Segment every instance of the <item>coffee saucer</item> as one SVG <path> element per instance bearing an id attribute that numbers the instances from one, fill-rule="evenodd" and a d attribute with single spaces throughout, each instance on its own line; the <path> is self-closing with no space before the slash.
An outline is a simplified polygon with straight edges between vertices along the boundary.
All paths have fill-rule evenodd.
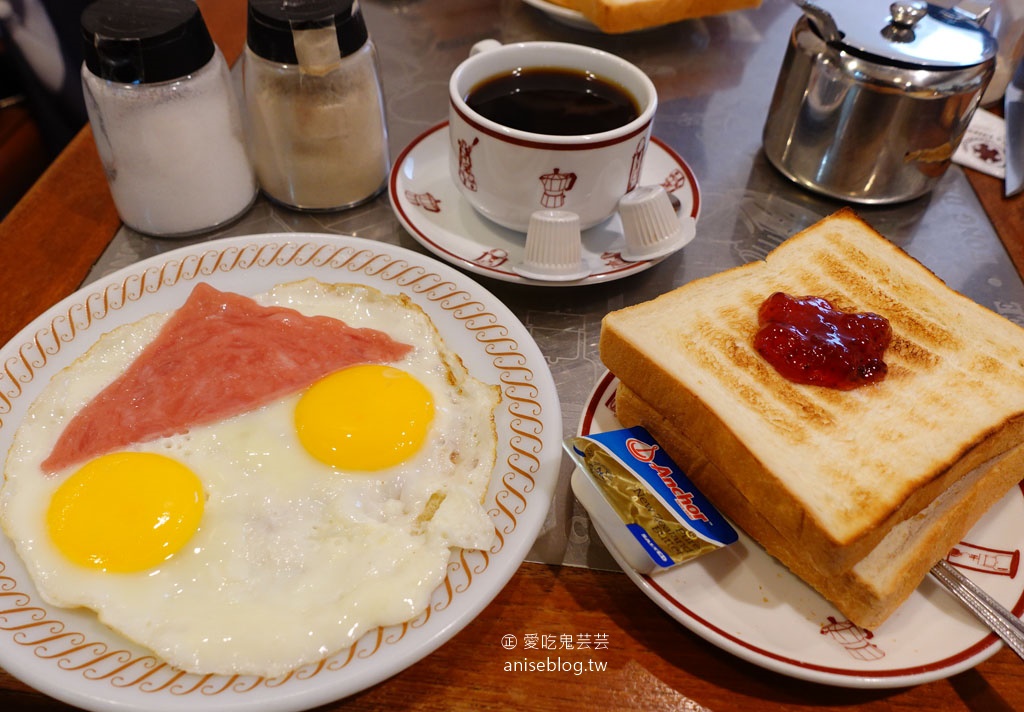
<path id="1" fill-rule="evenodd" d="M 414 239 L 439 258 L 471 272 L 503 281 L 542 286 L 576 286 L 617 280 L 645 270 L 670 256 L 664 255 L 648 260 L 628 262 L 621 257 L 626 245 L 620 218 L 616 215 L 582 233 L 582 259 L 590 274 L 578 280 L 558 282 L 527 278 L 514 270 L 524 262 L 526 235 L 500 226 L 482 217 L 464 200 L 449 174 L 448 156 L 449 148 L 448 123 L 443 122 L 420 135 L 405 148 L 396 161 L 389 180 L 390 201 L 396 216 Z M 680 200 L 679 215 L 698 217 L 700 206 L 699 187 L 691 169 L 681 157 L 659 139 L 652 137 L 641 173 L 640 184 L 660 184 Z"/>

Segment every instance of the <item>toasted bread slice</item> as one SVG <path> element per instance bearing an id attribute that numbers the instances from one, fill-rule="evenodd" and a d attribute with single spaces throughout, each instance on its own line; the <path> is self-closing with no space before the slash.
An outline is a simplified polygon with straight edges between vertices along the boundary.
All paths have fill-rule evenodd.
<path id="1" fill-rule="evenodd" d="M 897 524 L 918 514 L 964 475 L 1024 441 L 1024 329 L 948 288 L 940 279 L 874 230 L 847 208 L 790 238 L 761 262 L 751 263 L 688 284 L 651 301 L 607 314 L 603 322 L 599 351 L 604 362 L 621 381 L 657 412 L 686 428 L 685 434 L 732 485 L 809 565 L 820 571 L 844 571 L 869 554 Z M 883 382 L 846 391 L 791 383 L 777 372 L 752 348 L 760 303 L 775 291 L 824 297 L 843 310 L 875 312 L 889 319 L 894 337 L 885 357 L 890 372 Z"/>
<path id="2" fill-rule="evenodd" d="M 737 10 L 758 7 L 762 0 L 553 0 L 556 4 L 577 9 L 603 31 L 610 34 L 622 33 L 655 27 L 687 19 L 715 15 Z"/>
<path id="3" fill-rule="evenodd" d="M 845 571 L 823 570 L 817 568 L 783 536 L 756 504 L 746 499 L 686 434 L 686 424 L 669 421 L 625 386 L 620 386 L 616 395 L 616 414 L 625 427 L 644 426 L 676 462 L 687 462 L 686 473 L 702 492 L 736 524 L 790 570 L 818 591 L 851 621 L 864 628 L 875 628 L 891 615 L 911 594 L 935 563 L 945 557 L 989 508 L 1019 481 L 1024 470 L 1024 445 L 1019 445 L 976 468 L 959 479 L 918 514 L 898 524 L 863 558 Z"/>

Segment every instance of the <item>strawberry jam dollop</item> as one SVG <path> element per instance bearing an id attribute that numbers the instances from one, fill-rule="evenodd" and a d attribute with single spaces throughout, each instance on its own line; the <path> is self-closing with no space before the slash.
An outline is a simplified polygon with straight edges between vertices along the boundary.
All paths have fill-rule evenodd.
<path id="1" fill-rule="evenodd" d="M 826 299 L 810 296 L 796 298 L 777 291 L 763 302 L 758 313 L 760 327 L 754 339 L 754 347 L 780 374 L 792 382 L 848 390 L 884 379 L 888 371 L 883 357 L 893 335 L 888 320 L 877 314 L 869 312 L 845 312 L 837 309 Z"/>

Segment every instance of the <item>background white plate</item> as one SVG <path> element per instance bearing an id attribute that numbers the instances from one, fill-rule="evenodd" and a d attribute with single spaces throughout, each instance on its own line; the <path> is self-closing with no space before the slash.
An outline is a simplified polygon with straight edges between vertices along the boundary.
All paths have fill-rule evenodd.
<path id="1" fill-rule="evenodd" d="M 389 182 L 390 201 L 397 218 L 418 242 L 440 258 L 474 273 L 504 281 L 540 286 L 569 287 L 617 280 L 648 269 L 669 256 L 629 263 L 620 258 L 626 244 L 618 214 L 582 233 L 582 257 L 591 274 L 581 280 L 562 282 L 535 280 L 518 275 L 512 268 L 523 263 L 526 235 L 503 227 L 482 217 L 464 200 L 449 174 L 449 144 L 448 123 L 444 122 L 423 133 L 408 145 L 395 162 Z M 680 200 L 679 213 L 698 219 L 700 210 L 700 196 L 698 184 L 690 168 L 681 157 L 656 137 L 651 138 L 641 173 L 640 184 L 662 184 Z"/>
<path id="2" fill-rule="evenodd" d="M 551 373 L 535 343 L 517 318 L 495 297 L 457 270 L 403 248 L 356 238 L 315 234 L 291 233 L 230 238 L 182 248 L 125 268 L 71 295 L 32 322 L 0 351 L 0 453 L 7 453 L 14 433 L 30 404 L 51 376 L 83 353 L 104 332 L 154 312 L 171 310 L 182 304 L 196 282 L 205 281 L 222 290 L 254 295 L 282 283 L 313 276 L 322 281 L 368 284 L 388 293 L 405 293 L 431 316 L 443 337 L 478 379 L 501 385 L 504 398 L 495 415 L 498 435 L 498 457 L 485 502 L 500 537 L 491 550 L 455 553 L 446 581 L 434 592 L 429 610 L 413 621 L 368 632 L 352 648 L 276 679 L 186 674 L 174 669 L 99 624 L 93 614 L 48 606 L 40 599 L 10 541 L 0 535 L 0 666 L 28 684 L 56 698 L 90 710 L 214 710 L 303 710 L 352 694 L 397 673 L 436 649 L 472 620 L 496 596 L 521 563 L 544 522 L 557 477 L 561 455 L 561 413 Z"/>
<path id="3" fill-rule="evenodd" d="M 738 543 L 667 571 L 642 576 L 629 567 L 610 544 L 609 538 L 596 531 L 628 576 L 648 597 L 684 626 L 719 647 L 757 665 L 793 677 L 836 686 L 867 688 L 901 687 L 948 677 L 979 664 L 997 651 L 1003 643 L 934 580 L 928 576 L 906 602 L 876 630 L 866 631 L 853 626 L 830 604 L 769 555 L 741 531 Z M 1024 490 L 1016 486 L 979 521 L 963 540 L 1005 561 L 1018 561 L 1024 540 Z M 619 381 L 607 372 L 591 392 L 580 425 L 581 435 L 621 428 L 614 413 L 614 394 Z M 1013 566 L 1013 575 L 961 570 L 1018 617 L 1024 609 L 1024 575 Z"/>
<path id="4" fill-rule="evenodd" d="M 576 10 L 558 5 L 544 0 L 523 0 L 524 3 L 545 13 L 555 20 L 573 28 L 596 32 L 601 32 L 601 30 L 580 12 Z"/>

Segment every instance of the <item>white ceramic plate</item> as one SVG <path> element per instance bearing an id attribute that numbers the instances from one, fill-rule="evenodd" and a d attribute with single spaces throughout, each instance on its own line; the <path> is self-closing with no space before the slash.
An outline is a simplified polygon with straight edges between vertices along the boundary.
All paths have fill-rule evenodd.
<path id="1" fill-rule="evenodd" d="M 620 258 L 625 246 L 621 219 L 616 215 L 582 233 L 583 261 L 592 272 L 584 279 L 567 282 L 543 281 L 526 278 L 513 271 L 513 267 L 522 264 L 525 254 L 525 234 L 502 227 L 478 215 L 463 198 L 450 178 L 448 160 L 449 146 L 448 125 L 446 121 L 424 132 L 406 147 L 393 166 L 389 184 L 391 205 L 398 219 L 417 241 L 440 258 L 474 273 L 504 281 L 543 286 L 576 286 L 620 279 L 648 269 L 669 256 L 631 263 Z M 657 138 L 652 138 L 641 174 L 640 184 L 660 184 L 680 199 L 680 214 L 699 218 L 700 194 L 695 177 L 683 159 Z"/>
<path id="2" fill-rule="evenodd" d="M 598 530 L 599 535 L 628 576 L 650 599 L 687 628 L 717 646 L 759 666 L 797 678 L 837 686 L 867 688 L 890 688 L 918 684 L 954 675 L 977 665 L 1001 648 L 1002 642 L 929 576 L 895 614 L 874 631 L 865 631 L 848 622 L 838 611 L 741 532 L 738 543 L 668 571 L 643 576 L 630 569 L 609 544 L 610 540 Z M 983 517 L 947 559 L 1018 616 L 1024 609 L 1024 572 L 1017 569 L 1024 539 L 1024 489 L 1016 487 Z M 618 381 L 609 372 L 599 381 L 588 400 L 579 428 L 582 434 L 621 428 L 614 413 L 614 396 Z"/>
<path id="3" fill-rule="evenodd" d="M 0 667 L 46 694 L 89 710 L 281 711 L 307 709 L 358 692 L 398 672 L 435 650 L 474 618 L 504 586 L 525 557 L 545 519 L 561 460 L 561 415 L 555 387 L 544 357 L 518 319 L 495 297 L 457 270 L 402 248 L 356 238 L 314 234 L 290 233 L 231 238 L 179 249 L 125 268 L 70 296 L 33 321 L 0 351 L 0 453 L 6 453 L 26 409 L 52 375 L 83 353 L 102 333 L 151 313 L 179 307 L 197 281 L 206 281 L 220 289 L 254 295 L 280 283 L 311 277 L 324 281 L 368 284 L 389 293 L 405 293 L 431 316 L 444 338 L 477 378 L 501 385 L 504 397 L 497 411 L 498 456 L 486 502 L 501 539 L 487 552 L 463 552 L 453 555 L 447 579 L 434 593 L 428 611 L 410 622 L 369 632 L 351 648 L 277 679 L 186 674 L 168 666 L 98 623 L 91 614 L 48 606 L 40 599 L 7 537 L 0 536 Z"/>
<path id="4" fill-rule="evenodd" d="M 595 25 L 580 12 L 576 10 L 558 5 L 544 0 L 523 0 L 524 3 L 545 13 L 553 19 L 573 28 L 586 30 L 596 32 L 601 32 L 600 28 Z"/>

